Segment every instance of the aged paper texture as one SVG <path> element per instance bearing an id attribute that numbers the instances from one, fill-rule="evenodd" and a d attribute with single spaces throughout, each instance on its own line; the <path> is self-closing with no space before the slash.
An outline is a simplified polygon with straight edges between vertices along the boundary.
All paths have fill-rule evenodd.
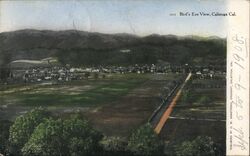
<path id="1" fill-rule="evenodd" d="M 121 155 L 134 156 L 138 155 L 185 156 L 189 155 L 200 156 L 249 155 L 249 0 L 136 0 L 32 0 L 1 0 L 0 5 L 0 155 L 49 155 L 53 156 L 62 155 Z"/>

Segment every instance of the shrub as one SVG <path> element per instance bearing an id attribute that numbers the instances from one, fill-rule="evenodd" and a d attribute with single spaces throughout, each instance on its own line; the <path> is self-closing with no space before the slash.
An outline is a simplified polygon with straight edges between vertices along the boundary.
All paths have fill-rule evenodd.
<path id="1" fill-rule="evenodd" d="M 198 102 L 200 104 L 210 104 L 212 102 L 211 98 L 210 98 L 207 96 L 201 96 Z"/>
<path id="2" fill-rule="evenodd" d="M 113 153 L 111 154 L 121 153 L 125 153 L 126 151 L 127 142 L 123 139 L 119 137 L 104 137 L 101 141 L 100 143 L 103 148 L 104 151 L 110 154 Z"/>
<path id="3" fill-rule="evenodd" d="M 175 151 L 177 156 L 211 156 L 216 155 L 215 152 L 216 149 L 215 144 L 212 140 L 211 137 L 202 137 L 200 136 L 198 137 L 192 141 L 185 141 L 181 143 L 181 145 L 176 146 Z"/>
<path id="4" fill-rule="evenodd" d="M 149 123 L 144 125 L 134 132 L 129 139 L 128 144 L 128 148 L 133 154 L 138 155 L 158 155 L 163 154 L 163 144 L 161 140 L 160 141 L 157 135 L 154 131 L 151 125 Z"/>
<path id="5" fill-rule="evenodd" d="M 188 102 L 186 103 L 192 102 L 193 98 L 193 90 L 191 89 L 187 89 L 189 90 L 184 90 L 183 93 L 182 98 L 181 96 L 181 100 L 184 102 Z"/>

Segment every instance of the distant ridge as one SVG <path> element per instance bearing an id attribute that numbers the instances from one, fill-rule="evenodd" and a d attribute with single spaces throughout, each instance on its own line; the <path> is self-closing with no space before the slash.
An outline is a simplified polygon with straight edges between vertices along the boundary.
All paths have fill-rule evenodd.
<path id="1" fill-rule="evenodd" d="M 140 36 L 125 33 L 109 34 L 105 34 L 97 32 L 92 32 L 72 30 L 57 31 L 49 30 L 43 30 L 26 29 L 22 30 L 18 30 L 9 32 L 4 32 L 0 33 L 0 66 L 6 62 L 8 62 L 20 59 L 41 59 L 49 57 L 58 57 L 60 61 L 65 61 L 69 63 L 79 62 L 77 64 L 95 64 L 99 63 L 108 64 L 150 63 L 154 63 L 158 60 L 163 60 L 178 64 L 191 61 L 195 57 L 206 57 L 210 59 L 208 56 L 214 56 L 225 57 L 226 52 L 226 40 L 217 36 L 204 37 L 191 35 L 185 36 L 150 34 L 152 35 Z M 122 49 L 131 49 L 133 56 L 126 56 L 129 54 L 121 54 L 118 52 Z M 87 58 L 92 61 L 84 60 Z"/>
<path id="2" fill-rule="evenodd" d="M 72 29 L 64 30 L 51 30 L 43 29 L 45 30 L 29 29 L 22 29 L 13 31 L 0 32 L 0 36 L 1 34 L 10 33 L 41 33 L 39 32 L 46 33 L 70 33 L 89 34 L 93 34 L 108 35 L 125 36 L 131 36 L 141 38 L 152 36 L 159 36 L 157 37 L 163 36 L 169 38 L 173 37 L 176 38 L 181 38 L 181 39 L 186 38 L 190 38 L 197 39 L 195 38 L 208 39 L 225 39 L 218 36 L 213 35 L 204 37 L 206 36 L 191 35 L 187 35 L 181 36 L 170 34 L 166 34 L 162 35 L 158 34 L 151 34 L 143 36 L 139 36 L 135 34 L 125 33 L 109 33 L 91 32 L 85 31 Z"/>

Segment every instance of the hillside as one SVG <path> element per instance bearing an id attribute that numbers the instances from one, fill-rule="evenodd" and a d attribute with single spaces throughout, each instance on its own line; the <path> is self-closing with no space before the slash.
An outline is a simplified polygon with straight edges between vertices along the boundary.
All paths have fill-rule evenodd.
<path id="1" fill-rule="evenodd" d="M 188 36 L 180 37 L 172 35 L 160 35 L 154 34 L 144 37 L 128 34 L 105 34 L 71 30 L 63 31 L 35 30 L 27 29 L 17 31 L 0 33 L 0 66 L 2 67 L 11 61 L 19 59 L 42 59 L 48 57 L 58 57 L 59 61 L 64 64 L 72 64 L 76 66 L 87 65 L 122 65 L 151 63 L 155 63 L 159 60 L 167 61 L 179 65 L 187 63 L 194 64 L 212 64 L 210 63 L 221 65 L 225 64 L 226 48 L 226 40 L 216 37 L 209 37 L 207 38 L 195 36 Z M 122 51 L 130 50 L 126 53 Z"/>

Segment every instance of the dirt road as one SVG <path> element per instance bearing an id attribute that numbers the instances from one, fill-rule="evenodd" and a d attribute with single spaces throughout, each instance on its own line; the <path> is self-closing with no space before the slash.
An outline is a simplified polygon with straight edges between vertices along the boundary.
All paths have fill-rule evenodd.
<path id="1" fill-rule="evenodd" d="M 191 77 L 192 75 L 190 72 L 187 77 L 183 83 L 180 88 L 177 92 L 172 101 L 171 101 L 169 106 L 162 116 L 160 120 L 156 126 L 154 130 L 158 135 L 161 131 L 167 120 L 170 116 L 171 112 L 172 114 L 173 109 L 176 104 L 177 101 L 180 97 L 182 91 L 187 82 Z"/>

